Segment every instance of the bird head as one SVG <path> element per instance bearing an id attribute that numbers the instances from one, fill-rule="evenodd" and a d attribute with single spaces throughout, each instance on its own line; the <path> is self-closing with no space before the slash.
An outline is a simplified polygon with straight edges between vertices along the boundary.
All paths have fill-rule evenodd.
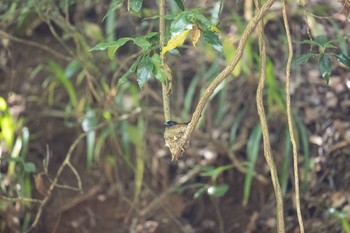
<path id="1" fill-rule="evenodd" d="M 173 126 L 179 124 L 177 122 L 173 121 L 168 121 L 163 124 L 168 128 L 172 127 Z"/>

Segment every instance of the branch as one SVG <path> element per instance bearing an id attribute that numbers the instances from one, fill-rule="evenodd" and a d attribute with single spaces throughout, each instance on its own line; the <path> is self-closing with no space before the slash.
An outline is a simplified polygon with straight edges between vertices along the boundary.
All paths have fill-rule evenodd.
<path id="1" fill-rule="evenodd" d="M 188 125 L 186 131 L 174 152 L 172 156 L 173 160 L 178 160 L 181 156 L 184 151 L 185 147 L 188 143 L 193 132 L 201 116 L 202 112 L 210 97 L 221 82 L 227 78 L 231 73 L 234 69 L 241 58 L 246 44 L 249 37 L 255 28 L 258 23 L 265 15 L 276 0 L 268 0 L 260 9 L 249 23 L 246 28 L 239 43 L 237 50 L 232 62 L 218 75 L 208 87 L 205 92 L 203 96 L 198 103 L 192 117 L 191 121 Z"/>

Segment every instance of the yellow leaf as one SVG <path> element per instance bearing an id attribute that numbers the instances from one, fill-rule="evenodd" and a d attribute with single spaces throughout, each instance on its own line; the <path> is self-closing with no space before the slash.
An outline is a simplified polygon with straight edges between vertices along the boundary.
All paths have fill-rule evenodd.
<path id="1" fill-rule="evenodd" d="M 182 45 L 187 37 L 190 31 L 191 30 L 184 30 L 173 38 L 169 40 L 167 45 L 166 46 L 162 48 L 161 57 L 164 57 L 164 54 L 170 50 L 171 50 L 177 47 Z"/>
<path id="2" fill-rule="evenodd" d="M 201 32 L 199 28 L 197 27 L 193 27 L 192 31 L 191 29 L 192 43 L 194 47 L 195 47 L 201 35 Z"/>
<path id="3" fill-rule="evenodd" d="M 213 24 L 210 28 L 210 30 L 217 33 L 221 33 L 220 29 L 214 25 Z"/>

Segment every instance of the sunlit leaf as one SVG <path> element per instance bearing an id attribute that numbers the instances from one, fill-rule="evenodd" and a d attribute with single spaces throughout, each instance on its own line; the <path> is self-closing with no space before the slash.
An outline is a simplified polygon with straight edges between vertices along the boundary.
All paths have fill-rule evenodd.
<path id="1" fill-rule="evenodd" d="M 174 19 L 170 27 L 170 32 L 172 36 L 173 37 L 186 30 L 188 30 L 192 29 L 193 25 L 193 23 L 186 18 L 185 17 L 181 17 L 181 18 Z"/>
<path id="2" fill-rule="evenodd" d="M 180 33 L 173 38 L 169 40 L 167 45 L 166 46 L 162 48 L 161 56 L 164 57 L 164 55 L 166 52 L 175 48 L 182 45 L 189 34 L 190 30 L 185 30 Z"/>
<path id="3" fill-rule="evenodd" d="M 320 58 L 319 60 L 319 64 L 318 65 L 320 73 L 322 77 L 327 83 L 328 84 L 331 72 L 332 72 L 332 64 L 330 59 L 328 55 L 327 54 L 323 54 Z"/>
<path id="4" fill-rule="evenodd" d="M 144 84 L 148 82 L 151 78 L 153 74 L 154 65 L 150 57 L 146 56 L 140 62 L 137 69 L 137 81 L 140 88 L 142 88 Z"/>
<path id="5" fill-rule="evenodd" d="M 210 186 L 207 190 L 207 192 L 210 196 L 221 197 L 228 191 L 229 187 L 227 184 L 220 184 L 218 185 Z"/>
<path id="6" fill-rule="evenodd" d="M 142 7 L 143 1 L 144 0 L 129 0 L 131 9 L 136 12 L 139 12 Z"/>
<path id="7" fill-rule="evenodd" d="M 334 55 L 339 62 L 340 62 L 349 68 L 350 68 L 350 61 L 349 57 L 342 53 L 338 54 L 336 54 Z"/>
<path id="8" fill-rule="evenodd" d="M 85 117 L 81 125 L 84 132 L 86 132 L 86 137 L 87 157 L 87 168 L 91 168 L 95 157 L 94 156 L 94 152 L 96 136 L 96 132 L 95 128 L 98 122 L 98 118 L 96 115 L 95 111 L 92 109 L 88 109 L 85 115 Z"/>
<path id="9" fill-rule="evenodd" d="M 216 32 L 217 33 L 221 33 L 220 29 L 216 26 L 215 25 L 211 25 L 210 27 L 210 31 Z"/>

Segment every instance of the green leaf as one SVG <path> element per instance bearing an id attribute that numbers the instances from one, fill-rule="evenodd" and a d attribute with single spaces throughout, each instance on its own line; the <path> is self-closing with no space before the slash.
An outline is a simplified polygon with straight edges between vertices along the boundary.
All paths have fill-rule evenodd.
<path id="1" fill-rule="evenodd" d="M 222 52 L 223 48 L 222 44 L 217 35 L 217 34 L 212 31 L 208 30 L 204 30 L 206 31 L 203 31 L 203 37 L 206 42 L 213 46 L 213 48 L 220 52 Z"/>
<path id="2" fill-rule="evenodd" d="M 300 42 L 296 41 L 295 43 L 303 44 L 318 45 L 319 45 L 319 44 L 312 40 L 304 40 Z"/>
<path id="3" fill-rule="evenodd" d="M 245 206 L 248 202 L 249 197 L 251 188 L 252 179 L 254 174 L 256 162 L 258 156 L 260 143 L 261 142 L 262 132 L 261 125 L 259 122 L 254 128 L 248 140 L 247 147 L 247 156 L 248 168 L 247 173 L 245 179 L 244 188 L 244 192 L 243 203 Z"/>
<path id="4" fill-rule="evenodd" d="M 164 84 L 166 84 L 167 76 L 166 72 L 162 66 L 162 62 L 160 57 L 159 55 L 155 53 L 151 58 L 154 65 L 154 68 L 153 73 L 157 79 L 163 83 Z"/>
<path id="5" fill-rule="evenodd" d="M 176 16 L 171 24 L 170 28 L 170 32 L 173 36 L 178 34 L 178 33 L 183 31 L 192 29 L 193 25 L 193 24 L 197 24 L 201 30 L 211 30 L 211 25 L 212 27 L 210 20 L 205 17 L 199 9 L 190 9 L 192 10 L 187 10 L 180 13 Z"/>
<path id="6" fill-rule="evenodd" d="M 176 3 L 179 8 L 180 8 L 183 12 L 185 8 L 184 5 L 183 0 L 175 0 Z"/>
<path id="7" fill-rule="evenodd" d="M 78 98 L 76 93 L 77 93 L 72 82 L 71 81 L 65 74 L 65 72 L 59 64 L 53 61 L 49 61 L 48 63 L 48 67 L 60 84 L 62 84 L 65 88 L 68 94 L 70 99 L 70 103 L 74 106 L 76 106 L 78 103 Z"/>
<path id="8" fill-rule="evenodd" d="M 137 37 L 137 39 L 136 37 L 134 41 L 135 45 L 136 45 L 140 47 L 145 50 L 147 50 L 151 45 L 151 44 L 146 38 L 142 37 Z"/>
<path id="9" fill-rule="evenodd" d="M 206 186 L 199 188 L 194 194 L 194 199 L 198 199 L 201 195 L 207 191 L 207 186 Z"/>
<path id="10" fill-rule="evenodd" d="M 327 54 L 323 54 L 320 58 L 319 60 L 319 64 L 318 65 L 320 73 L 322 77 L 327 83 L 328 84 L 331 72 L 332 72 L 332 64 L 330 59 L 328 55 Z"/>
<path id="11" fill-rule="evenodd" d="M 127 42 L 131 40 L 133 41 L 134 40 L 133 38 L 129 38 L 125 37 L 127 38 L 121 38 L 114 42 L 115 43 L 114 46 L 112 46 L 108 47 L 107 53 L 108 57 L 108 58 L 112 60 L 114 56 L 114 55 L 119 48 L 120 47 L 122 46 Z"/>
<path id="12" fill-rule="evenodd" d="M 152 32 L 150 33 L 140 37 L 136 37 L 134 40 L 134 44 L 140 47 L 144 50 L 146 50 L 151 47 L 152 44 L 158 43 L 158 39 L 159 33 L 157 32 Z"/>
<path id="13" fill-rule="evenodd" d="M 144 84 L 148 82 L 151 78 L 153 73 L 154 65 L 150 57 L 146 56 L 140 61 L 140 62 L 137 69 L 137 81 L 140 88 L 142 88 Z"/>
<path id="14" fill-rule="evenodd" d="M 313 55 L 312 53 L 308 53 L 304 54 L 300 56 L 293 58 L 292 62 L 292 66 L 294 67 L 299 66 L 299 65 L 307 62 Z"/>
<path id="15" fill-rule="evenodd" d="M 138 58 L 136 60 L 130 67 L 123 75 L 118 81 L 118 86 L 122 85 L 123 84 L 127 83 L 127 79 L 130 74 L 134 72 L 135 72 L 136 69 L 142 57 L 143 56 L 138 56 Z"/>
<path id="16" fill-rule="evenodd" d="M 129 0 L 130 2 L 130 6 L 133 11 L 138 12 L 139 12 L 142 7 L 143 1 L 144 0 Z"/>
<path id="17" fill-rule="evenodd" d="M 107 17 L 122 4 L 124 0 L 114 0 L 110 7 L 109 8 L 108 12 L 106 14 L 103 18 L 102 20 L 103 22 L 106 17 Z"/>
<path id="18" fill-rule="evenodd" d="M 24 165 L 24 168 L 25 172 L 29 173 L 33 173 L 36 172 L 36 167 L 34 163 L 30 162 L 26 162 Z"/>
<path id="19" fill-rule="evenodd" d="M 90 51 L 105 50 L 111 47 L 119 46 L 119 47 L 123 45 L 128 41 L 131 40 L 135 40 L 132 38 L 127 37 L 123 38 L 120 38 L 119 40 L 111 42 L 105 43 L 100 43 L 95 46 L 88 51 Z"/>
<path id="20" fill-rule="evenodd" d="M 229 187 L 227 184 L 220 184 L 218 185 L 210 186 L 207 190 L 208 195 L 217 197 L 221 197 L 228 191 Z"/>
<path id="21" fill-rule="evenodd" d="M 170 32 L 172 36 L 173 37 L 186 30 L 191 30 L 193 26 L 193 23 L 189 21 L 186 17 L 177 17 L 172 23 L 170 27 Z M 180 15 L 182 15 L 181 12 Z"/>
<path id="22" fill-rule="evenodd" d="M 333 55 L 336 57 L 337 61 L 338 61 L 345 65 L 349 68 L 350 68 L 350 61 L 349 57 L 342 53 L 338 54 Z"/>
<path id="23" fill-rule="evenodd" d="M 79 61 L 78 60 L 74 60 L 70 62 L 67 66 L 65 70 L 65 75 L 67 78 L 71 78 L 81 67 L 81 65 Z"/>
<path id="24" fill-rule="evenodd" d="M 95 111 L 92 109 L 88 109 L 85 115 L 85 117 L 81 124 L 83 131 L 87 134 L 86 138 L 87 156 L 87 167 L 90 168 L 92 167 L 95 156 L 94 152 L 95 148 L 96 134 L 96 130 L 95 128 L 98 123 L 98 118 L 96 115 Z"/>
<path id="25" fill-rule="evenodd" d="M 319 46 L 323 47 L 328 43 L 330 42 L 326 36 L 324 35 L 319 35 L 321 36 L 317 36 L 314 40 Z"/>

